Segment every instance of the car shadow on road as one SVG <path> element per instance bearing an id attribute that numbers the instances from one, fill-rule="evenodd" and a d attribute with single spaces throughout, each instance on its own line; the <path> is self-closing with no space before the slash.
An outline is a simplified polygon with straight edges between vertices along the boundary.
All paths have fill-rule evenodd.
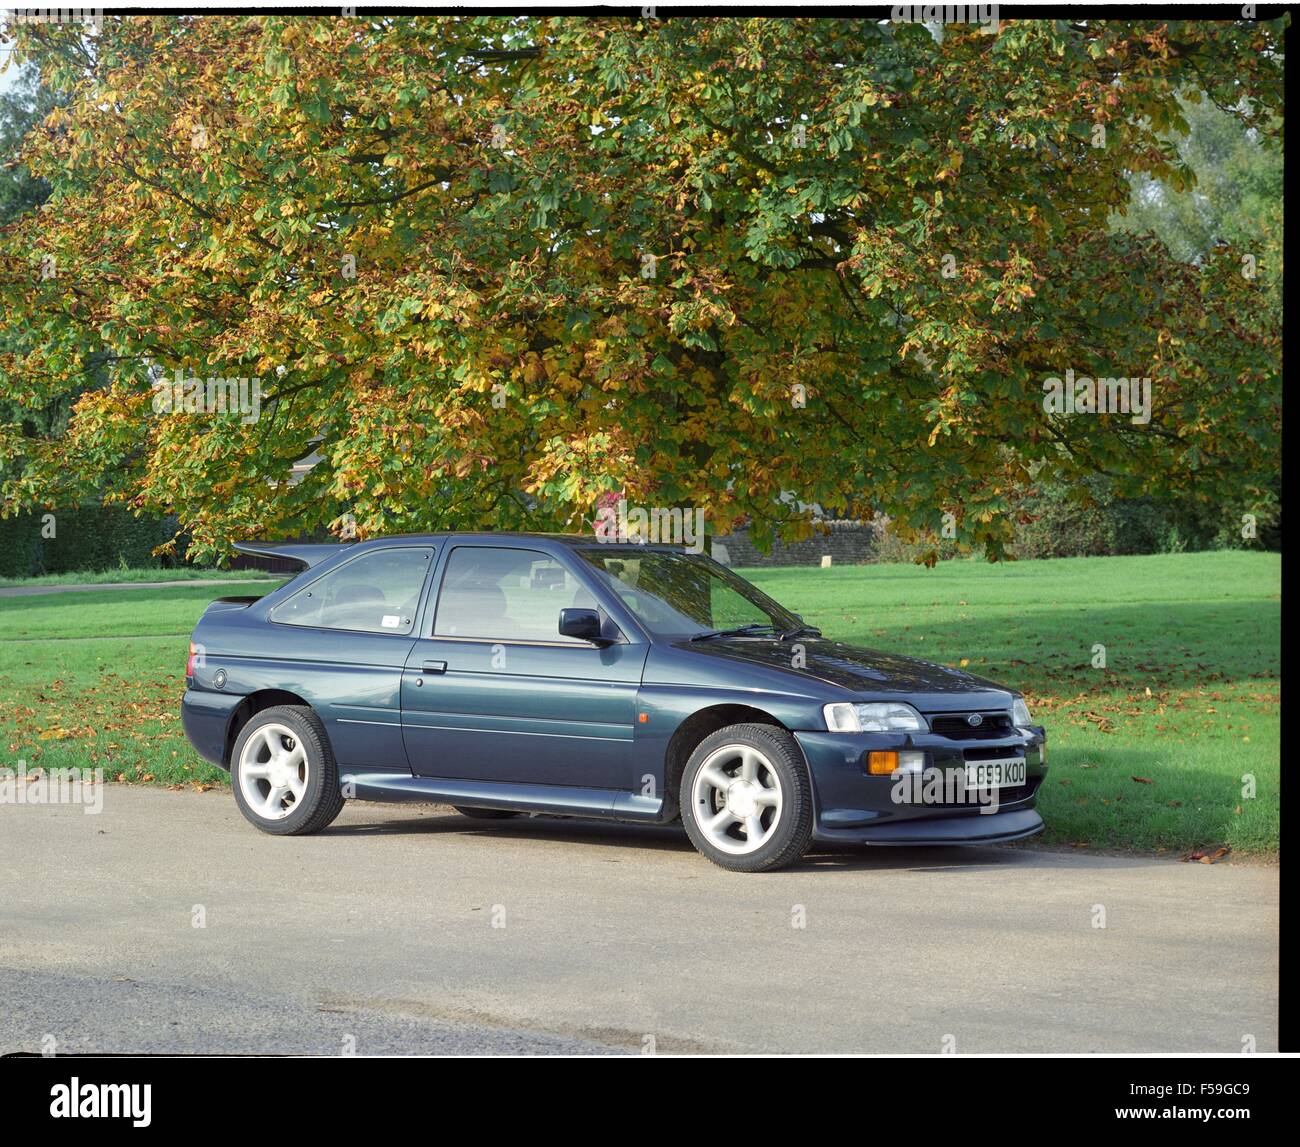
<path id="1" fill-rule="evenodd" d="M 445 834 L 562 843 L 577 848 L 585 846 L 649 850 L 695 856 L 702 862 L 680 825 L 640 825 L 548 815 L 524 816 L 501 820 L 475 820 L 458 813 L 440 810 L 383 820 L 378 815 L 364 823 L 337 822 L 322 835 L 361 836 Z M 941 871 L 946 870 L 968 871 L 1050 867 L 1059 865 L 1113 867 L 1150 863 L 1151 858 L 1139 855 L 1091 853 L 1072 849 L 1053 849 L 1031 844 L 959 846 L 875 846 L 831 845 L 815 842 L 801 861 L 783 872 Z M 377 814 L 381 806 L 371 806 Z"/>
<path id="2" fill-rule="evenodd" d="M 417 817 L 406 816 L 388 820 L 374 819 L 367 823 L 336 823 L 324 831 L 324 835 L 398 835 L 431 834 L 465 835 L 525 840 L 530 839 L 630 848 L 646 848 L 687 853 L 694 851 L 680 826 L 620 824 L 599 820 L 548 815 L 523 815 L 511 819 L 478 820 L 453 812 L 439 810 Z"/>
<path id="3" fill-rule="evenodd" d="M 1079 853 L 1012 844 L 1000 845 L 926 846 L 884 846 L 816 845 L 803 858 L 802 867 L 813 867 L 820 871 L 953 871 L 1007 870 L 1017 868 L 1042 868 L 1066 863 L 1080 868 L 1080 860 L 1102 860 L 1099 856 L 1086 857 Z M 1102 863 L 1107 866 L 1140 861 L 1138 857 L 1107 856 Z"/>

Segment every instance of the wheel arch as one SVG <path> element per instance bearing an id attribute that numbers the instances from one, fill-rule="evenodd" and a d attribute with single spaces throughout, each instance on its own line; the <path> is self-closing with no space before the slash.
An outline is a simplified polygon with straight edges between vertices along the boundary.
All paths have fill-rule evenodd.
<path id="1" fill-rule="evenodd" d="M 681 722 L 669 742 L 665 751 L 663 776 L 665 789 L 664 808 L 660 819 L 665 823 L 677 819 L 680 814 L 679 799 L 679 788 L 686 764 L 694 750 L 706 737 L 727 726 L 744 723 L 772 725 L 789 733 L 788 727 L 768 711 L 757 707 L 736 703 L 710 705 L 698 710 Z"/>
<path id="2" fill-rule="evenodd" d="M 228 770 L 231 766 L 234 746 L 242 729 L 253 716 L 266 709 L 283 705 L 290 705 L 311 708 L 310 703 L 302 697 L 289 691 L 280 689 L 263 689 L 247 695 L 232 712 L 227 726 L 223 751 L 223 763 Z"/>

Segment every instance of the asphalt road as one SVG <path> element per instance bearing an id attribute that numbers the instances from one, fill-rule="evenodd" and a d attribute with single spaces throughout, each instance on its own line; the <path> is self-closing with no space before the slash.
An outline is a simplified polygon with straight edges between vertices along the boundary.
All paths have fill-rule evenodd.
<path id="1" fill-rule="evenodd" d="M 503 1052 L 739 1052 L 1239 1051 L 1249 1035 L 1260 1051 L 1276 1050 L 1278 869 L 1238 864 L 1205 865 L 1026 848 L 872 850 L 813 855 L 791 871 L 757 876 L 727 874 L 697 856 L 679 831 L 550 819 L 474 822 L 438 807 L 351 803 L 331 829 L 313 838 L 272 838 L 245 823 L 225 790 L 201 794 L 109 785 L 98 816 L 74 806 L 0 805 L 0 1050 L 41 1050 L 45 1038 L 64 1051 Z"/>

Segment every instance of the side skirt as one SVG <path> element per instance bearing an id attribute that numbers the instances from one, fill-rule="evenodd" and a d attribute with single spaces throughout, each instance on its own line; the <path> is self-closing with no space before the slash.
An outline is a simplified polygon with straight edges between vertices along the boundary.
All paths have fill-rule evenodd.
<path id="1" fill-rule="evenodd" d="M 537 812 L 645 823 L 658 821 L 662 808 L 662 800 L 625 791 L 531 784 L 513 784 L 418 776 L 408 773 L 344 772 L 339 779 L 352 798 L 386 802 L 408 801 L 440 803 L 524 812 Z"/>

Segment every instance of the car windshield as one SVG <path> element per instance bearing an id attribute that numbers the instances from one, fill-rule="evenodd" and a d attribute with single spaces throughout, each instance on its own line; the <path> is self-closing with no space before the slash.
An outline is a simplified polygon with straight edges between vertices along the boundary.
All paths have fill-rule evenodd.
<path id="1" fill-rule="evenodd" d="M 707 556 L 675 551 L 616 548 L 600 545 L 578 551 L 633 614 L 654 636 L 698 636 L 734 630 L 752 631 L 758 635 L 790 633 L 803 628 L 800 619 L 746 581 Z"/>

